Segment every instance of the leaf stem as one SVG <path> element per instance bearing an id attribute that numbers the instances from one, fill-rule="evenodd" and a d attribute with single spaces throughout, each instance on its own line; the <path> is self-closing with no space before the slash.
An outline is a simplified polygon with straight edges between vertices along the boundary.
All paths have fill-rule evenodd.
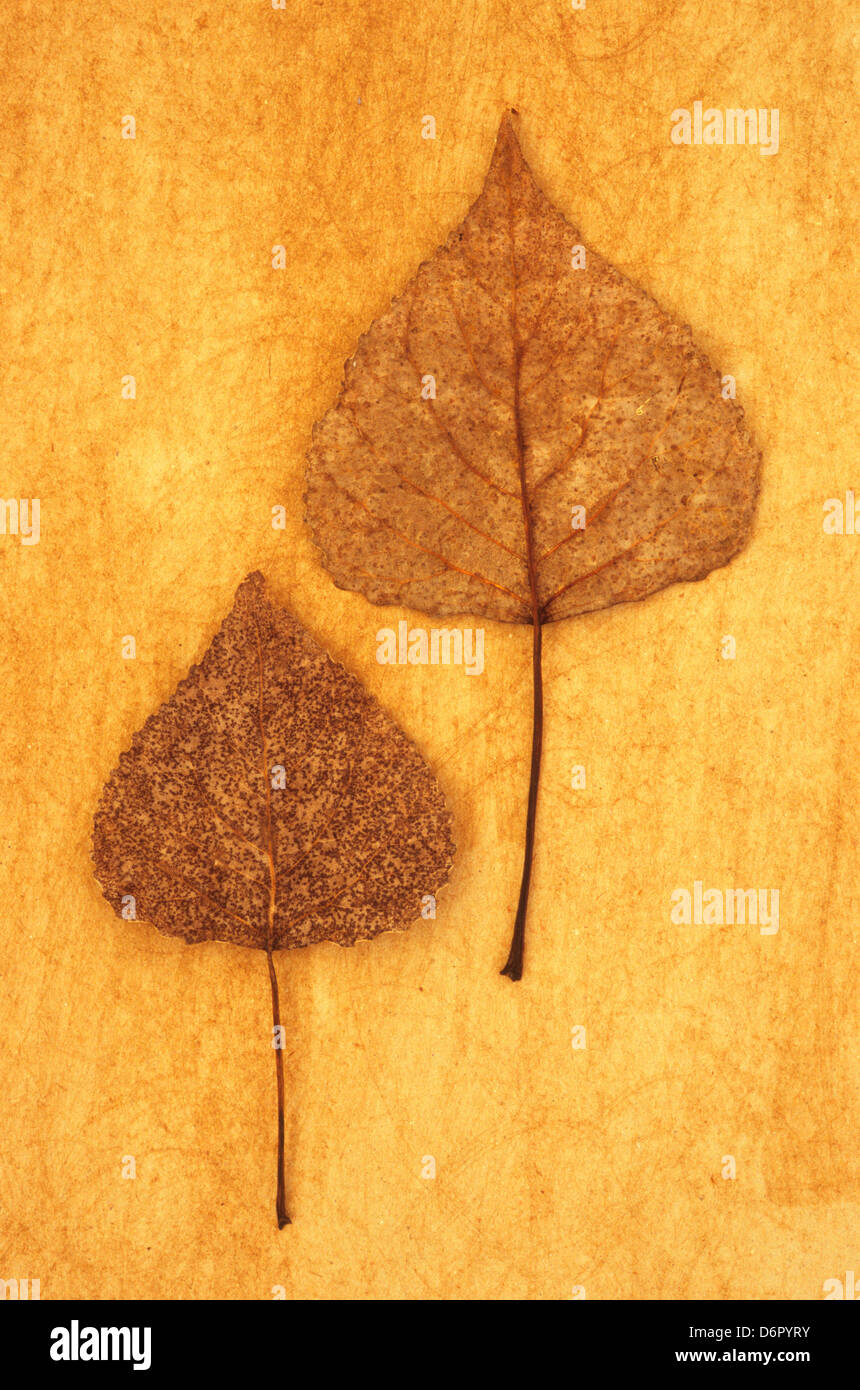
<path id="1" fill-rule="evenodd" d="M 285 1196 L 284 1155 L 285 1130 L 284 1115 L 284 1079 L 283 1050 L 280 1046 L 280 1016 L 278 984 L 271 947 L 267 946 L 266 950 L 272 996 L 273 1018 L 273 1028 L 278 1031 L 273 1033 L 273 1041 L 275 1048 L 278 1108 L 278 1147 L 276 1208 L 279 1230 L 291 1223 L 286 1207 Z"/>
<path id="2" fill-rule="evenodd" d="M 500 973 L 515 981 L 520 980 L 523 972 L 524 940 L 533 854 L 542 746 L 543 715 L 542 666 L 542 624 L 540 614 L 536 613 L 533 622 L 533 728 L 530 778 L 526 824 L 524 860 L 519 899 L 509 955 L 505 965 Z"/>
<path id="3" fill-rule="evenodd" d="M 513 935 L 508 960 L 500 973 L 515 981 L 520 980 L 523 972 L 524 938 L 531 874 L 542 744 L 543 710 L 541 659 L 543 611 L 540 602 L 537 561 L 526 469 L 526 453 L 520 391 L 522 358 L 524 346 L 520 339 L 518 324 L 518 271 L 516 251 L 515 224 L 509 162 L 508 167 L 508 201 L 511 260 L 511 327 L 514 350 L 513 379 L 513 414 L 515 426 L 516 452 L 525 540 L 527 569 L 532 617 L 533 643 L 533 722 L 532 751 L 522 879 Z"/>

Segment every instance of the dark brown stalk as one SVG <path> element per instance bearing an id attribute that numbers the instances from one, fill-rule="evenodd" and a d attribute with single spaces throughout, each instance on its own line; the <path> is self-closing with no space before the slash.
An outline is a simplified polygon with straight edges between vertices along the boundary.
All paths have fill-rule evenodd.
<path id="1" fill-rule="evenodd" d="M 276 1209 L 279 1230 L 291 1223 L 286 1209 L 285 1194 L 284 1161 L 285 1128 L 284 1119 L 284 1081 L 283 1050 L 280 1046 L 280 1017 L 278 984 L 273 957 L 274 926 L 277 896 L 277 876 L 273 833 L 270 788 L 268 773 L 268 748 L 264 717 L 264 669 L 262 640 L 259 623 L 255 618 L 258 661 L 258 714 L 261 745 L 261 773 L 265 796 L 266 818 L 266 847 L 268 856 L 270 885 L 266 945 L 266 950 L 272 997 L 273 1019 L 273 1044 L 275 1048 L 278 1109 L 278 1153 Z"/>
<path id="2" fill-rule="evenodd" d="M 271 949 L 267 947 L 267 957 L 272 996 L 273 1018 L 273 1040 L 275 1044 L 278 1110 L 278 1149 L 276 1209 L 279 1230 L 292 1223 L 286 1210 L 285 1193 L 284 1155 L 285 1133 L 284 1110 L 284 1079 L 283 1050 L 280 1046 L 280 1016 L 278 983 Z"/>
<path id="3" fill-rule="evenodd" d="M 542 623 L 538 614 L 533 622 L 533 730 L 531 764 L 526 825 L 524 859 L 520 891 L 513 935 L 507 962 L 500 973 L 515 981 L 520 980 L 523 972 L 524 942 L 534 843 L 542 743 L 543 711 L 541 655 L 542 645 Z"/>
<path id="4" fill-rule="evenodd" d="M 514 244 L 513 210 L 511 205 L 509 188 L 510 234 L 512 277 L 511 325 L 514 348 L 513 399 L 517 457 L 533 630 L 533 724 L 532 749 L 523 870 L 514 930 L 508 958 L 500 973 L 515 981 L 521 980 L 523 969 L 525 924 L 527 913 L 533 853 L 542 743 L 543 711 L 541 654 L 542 644 L 542 613 L 540 604 L 532 520 L 527 489 L 525 450 L 520 402 L 520 378 L 522 353 L 517 320 L 517 268 Z"/>

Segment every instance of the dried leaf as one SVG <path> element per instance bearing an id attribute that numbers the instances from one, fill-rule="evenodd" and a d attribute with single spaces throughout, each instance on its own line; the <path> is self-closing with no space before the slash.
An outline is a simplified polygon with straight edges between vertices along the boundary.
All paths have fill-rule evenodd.
<path id="1" fill-rule="evenodd" d="M 138 917 L 190 943 L 217 940 L 264 950 L 268 958 L 275 1028 L 281 1028 L 273 951 L 328 940 L 345 946 L 407 924 L 420 913 L 423 895 L 434 894 L 447 881 L 453 853 L 450 819 L 439 787 L 414 746 L 359 682 L 333 661 L 290 614 L 268 601 L 262 575 L 254 573 L 238 587 L 233 608 L 205 654 L 165 704 L 145 722 L 105 786 L 95 818 L 93 848 L 96 878 L 117 915 Z M 276 1049 L 279 1111 L 278 1219 L 286 1225 L 283 1166 L 283 1050 Z"/>
<path id="2" fill-rule="evenodd" d="M 483 191 L 463 222 L 363 336 L 347 364 L 338 402 L 316 425 L 308 458 L 306 516 L 336 584 L 360 592 L 377 604 L 406 604 L 438 617 L 465 614 L 533 625 L 535 718 L 523 878 L 511 952 L 503 973 L 519 979 L 532 854 L 542 732 L 541 625 L 648 595 L 676 581 L 700 579 L 740 551 L 749 533 L 757 497 L 760 457 L 734 400 L 722 398 L 720 377 L 682 326 L 589 247 L 540 191 L 522 155 L 510 114 L 503 118 Z"/>

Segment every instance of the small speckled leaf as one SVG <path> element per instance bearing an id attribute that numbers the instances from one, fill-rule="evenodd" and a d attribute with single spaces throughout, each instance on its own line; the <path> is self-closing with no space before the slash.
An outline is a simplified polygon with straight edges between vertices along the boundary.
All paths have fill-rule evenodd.
<path id="1" fill-rule="evenodd" d="M 97 877 L 108 901 L 121 914 L 124 896 L 134 896 L 136 916 L 191 943 L 213 939 L 264 949 L 304 946 L 324 939 L 346 945 L 407 924 L 420 914 L 422 898 L 446 882 L 453 852 L 449 816 L 437 783 L 414 746 L 358 681 L 333 661 L 290 614 L 269 602 L 261 574 L 252 574 L 239 586 L 233 608 L 203 658 L 136 735 L 104 789 L 95 819 L 94 856 Z"/>
<path id="2" fill-rule="evenodd" d="M 441 791 L 415 747 L 360 683 L 329 657 L 291 615 L 268 601 L 262 575 L 254 572 L 239 587 L 232 610 L 201 660 L 136 735 L 104 788 L 95 818 L 93 842 L 95 873 L 104 894 L 117 913 L 142 919 L 190 943 L 214 940 L 265 950 L 271 987 L 278 1102 L 277 1217 L 279 1228 L 291 1223 L 285 1206 L 283 1040 L 273 951 L 328 940 L 345 946 L 407 924 L 419 915 L 425 895 L 435 895 L 448 878 L 454 850 L 450 820 Z"/>
<path id="3" fill-rule="evenodd" d="M 700 579 L 732 558 L 747 540 L 757 498 L 760 457 L 735 400 L 723 398 L 721 377 L 693 342 L 689 327 L 676 322 L 583 240 L 541 191 L 524 159 L 510 114 L 502 120 L 484 188 L 462 223 L 362 337 L 347 364 L 338 401 L 316 425 L 307 467 L 306 516 L 334 582 L 380 604 L 406 604 L 438 617 L 465 614 L 532 625 L 535 631 L 536 725 L 533 781 L 539 760 L 540 627 L 546 623 L 644 597 L 676 581 Z M 534 807 L 530 805 L 524 883 L 527 892 Z"/>

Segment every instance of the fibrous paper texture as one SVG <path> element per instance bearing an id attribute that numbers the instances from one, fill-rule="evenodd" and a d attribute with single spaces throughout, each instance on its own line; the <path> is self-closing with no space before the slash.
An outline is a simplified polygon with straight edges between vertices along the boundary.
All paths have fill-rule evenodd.
<path id="1" fill-rule="evenodd" d="M 821 1298 L 824 1283 L 857 1268 L 858 954 L 857 551 L 845 494 L 858 486 L 846 346 L 853 333 L 852 13 L 844 2 L 785 16 L 764 5 L 527 4 L 174 6 L 87 0 L 59 10 L 12 4 L 2 38 L 7 111 L 0 132 L 4 183 L 2 498 L 40 500 L 40 540 L 0 534 L 3 829 L 2 879 L 0 1278 L 40 1278 L 42 1298 L 196 1298 L 431 1298 Z M 764 462 L 755 528 L 745 552 L 703 581 L 547 629 L 543 817 L 551 833 L 536 850 L 527 973 L 516 988 L 494 972 L 521 866 L 531 653 L 516 626 L 466 616 L 443 625 L 484 629 L 484 666 L 379 664 L 377 632 L 441 624 L 334 588 L 301 517 L 305 450 L 358 338 L 465 214 L 481 186 L 499 117 L 518 109 L 525 153 L 544 192 L 593 247 L 684 325 L 736 389 Z M 281 1008 L 295 1021 L 285 1054 L 294 1226 L 278 1233 L 271 1218 L 271 1170 L 247 1139 L 271 1113 L 270 1038 L 260 1019 L 259 958 L 221 943 L 189 947 L 110 912 L 88 868 L 92 810 L 121 750 L 207 648 L 242 576 L 255 570 L 420 747 L 453 812 L 458 864 L 434 918 L 347 951 L 330 944 L 292 953 Z M 673 892 L 779 890 L 779 929 L 671 921 Z M 780 110 L 778 151 L 741 143 L 672 143 L 673 111 Z M 842 531 L 823 529 L 828 498 L 843 509 Z"/>

